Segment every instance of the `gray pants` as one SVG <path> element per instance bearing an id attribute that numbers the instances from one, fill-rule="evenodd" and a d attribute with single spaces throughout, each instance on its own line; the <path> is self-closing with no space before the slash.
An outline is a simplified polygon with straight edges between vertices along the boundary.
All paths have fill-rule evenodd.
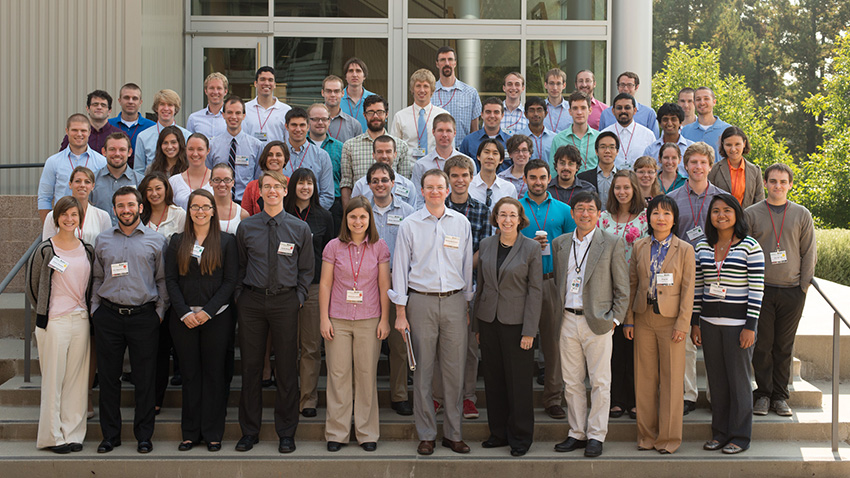
<path id="1" fill-rule="evenodd" d="M 443 428 L 443 437 L 459 442 L 462 438 L 461 427 L 464 368 L 468 341 L 467 304 L 462 293 L 457 293 L 445 298 L 434 297 L 411 292 L 406 309 L 417 366 L 414 376 L 414 415 L 416 428 L 420 440 L 435 440 L 437 434 L 435 413 L 433 404 L 432 381 L 434 377 L 434 364 L 436 356 L 440 356 L 445 414 Z"/>
<path id="2" fill-rule="evenodd" d="M 466 354 L 464 365 L 464 378 L 462 390 L 463 400 L 470 400 L 473 404 L 477 404 L 477 395 L 476 390 L 478 374 L 479 360 L 479 347 L 475 334 L 472 330 L 472 325 L 471 320 L 474 315 L 471 301 L 468 308 L 470 320 L 470 324 L 467 331 L 468 335 Z M 443 390 L 441 366 L 438 355 L 435 360 L 435 365 L 433 387 L 433 398 L 438 402 L 443 403 Z"/>

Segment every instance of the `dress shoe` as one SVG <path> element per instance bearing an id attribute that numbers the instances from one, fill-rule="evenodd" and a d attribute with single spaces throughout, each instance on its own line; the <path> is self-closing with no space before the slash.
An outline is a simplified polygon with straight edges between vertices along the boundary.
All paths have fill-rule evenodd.
<path id="1" fill-rule="evenodd" d="M 492 436 L 490 436 L 486 441 L 482 442 L 482 448 L 496 448 L 501 447 L 508 446 L 508 443 L 506 439 L 502 439 Z"/>
<path id="2" fill-rule="evenodd" d="M 511 451 L 511 456 L 518 457 L 524 456 L 528 451 L 528 448 L 522 447 L 520 448 L 512 448 Z"/>
<path id="3" fill-rule="evenodd" d="M 149 453 L 152 451 L 153 447 L 152 442 L 149 440 L 141 440 L 143 441 L 139 441 L 137 447 L 137 451 L 144 454 Z"/>
<path id="4" fill-rule="evenodd" d="M 296 445 L 293 437 L 283 437 L 280 438 L 278 451 L 281 453 L 293 453 L 296 449 Z"/>
<path id="5" fill-rule="evenodd" d="M 725 445 L 717 440 L 712 439 L 704 443 L 703 448 L 704 450 L 713 451 L 720 449 Z"/>
<path id="6" fill-rule="evenodd" d="M 271 387 L 276 384 L 275 376 L 273 372 L 269 379 L 265 379 L 261 380 L 261 384 L 263 388 L 267 388 Z"/>
<path id="7" fill-rule="evenodd" d="M 327 444 L 327 451 L 331 452 L 335 452 L 340 451 L 343 445 L 343 443 L 334 441 L 328 441 Z"/>
<path id="8" fill-rule="evenodd" d="M 693 401 L 688 400 L 684 400 L 683 412 L 683 416 L 688 414 L 693 411 L 696 410 L 696 403 Z"/>
<path id="9" fill-rule="evenodd" d="M 71 443 L 69 444 L 72 452 L 77 452 L 82 451 L 83 447 L 82 443 Z"/>
<path id="10" fill-rule="evenodd" d="M 405 401 L 393 402 L 391 404 L 391 408 L 399 415 L 405 416 L 409 416 L 413 415 L 413 410 L 411 405 L 408 400 L 403 400 Z"/>
<path id="11" fill-rule="evenodd" d="M 177 373 L 171 378 L 170 383 L 173 386 L 181 386 L 182 384 L 182 375 L 178 373 Z"/>
<path id="12" fill-rule="evenodd" d="M 70 444 L 65 444 L 48 447 L 49 450 L 55 453 L 60 454 L 67 454 L 71 452 L 71 448 Z"/>
<path id="13" fill-rule="evenodd" d="M 449 448 L 454 452 L 463 454 L 471 452 L 469 446 L 465 444 L 462 440 L 457 441 L 453 441 L 446 438 L 443 438 L 441 443 L 443 447 Z"/>
<path id="14" fill-rule="evenodd" d="M 376 451 L 377 447 L 377 443 L 375 442 L 365 442 L 360 445 L 363 450 L 368 452 L 372 452 Z"/>
<path id="15" fill-rule="evenodd" d="M 618 418 L 622 417 L 625 412 L 622 408 L 618 407 L 609 410 L 609 418 Z"/>
<path id="16" fill-rule="evenodd" d="M 589 439 L 585 448 L 584 456 L 593 458 L 598 457 L 602 454 L 603 448 L 603 444 L 601 441 L 593 439 Z"/>
<path id="17" fill-rule="evenodd" d="M 238 451 L 243 452 L 251 450 L 255 444 L 259 442 L 258 436 L 254 435 L 244 435 L 237 443 L 235 450 Z"/>
<path id="18" fill-rule="evenodd" d="M 424 440 L 419 443 L 417 449 L 417 453 L 421 455 L 429 455 L 433 454 L 435 445 L 435 440 Z"/>
<path id="19" fill-rule="evenodd" d="M 216 452 L 220 451 L 222 446 L 220 442 L 209 442 L 208 441 L 207 446 L 208 451 L 212 452 Z"/>
<path id="20" fill-rule="evenodd" d="M 312 418 L 317 416 L 317 409 L 315 408 L 305 408 L 301 411 L 301 415 L 306 418 Z"/>
<path id="21" fill-rule="evenodd" d="M 563 408 L 559 405 L 552 405 L 545 409 L 546 413 L 553 419 L 562 419 L 566 418 L 566 413 Z"/>
<path id="22" fill-rule="evenodd" d="M 178 451 L 188 451 L 192 449 L 197 443 L 192 441 L 183 441 L 185 442 L 181 442 L 178 446 Z"/>
<path id="23" fill-rule="evenodd" d="M 665 449 L 661 449 L 657 450 L 659 454 L 663 455 L 667 455 L 671 454 L 671 452 Z"/>
<path id="24" fill-rule="evenodd" d="M 636 419 L 637 413 L 636 414 L 636 409 L 632 409 L 628 411 L 628 414 L 631 419 Z"/>
<path id="25" fill-rule="evenodd" d="M 579 440 L 573 437 L 569 437 L 564 441 L 555 445 L 554 449 L 558 452 L 570 452 L 580 448 L 585 448 L 587 444 L 587 440 Z"/>
<path id="26" fill-rule="evenodd" d="M 112 451 L 116 447 L 121 446 L 121 441 L 119 440 L 112 441 L 105 439 L 99 444 L 97 449 L 97 453 L 107 453 Z"/>

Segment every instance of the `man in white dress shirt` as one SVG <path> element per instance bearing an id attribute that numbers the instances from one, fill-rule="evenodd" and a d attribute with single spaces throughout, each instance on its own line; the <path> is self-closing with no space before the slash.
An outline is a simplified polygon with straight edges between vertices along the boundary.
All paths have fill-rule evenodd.
<path id="1" fill-rule="evenodd" d="M 505 150 L 501 143 L 497 139 L 488 138 L 483 141 L 479 147 L 478 159 L 481 165 L 481 170 L 474 177 L 469 187 L 469 195 L 483 204 L 490 210 L 503 197 L 517 198 L 517 191 L 515 186 L 509 181 L 497 176 L 497 170 L 504 160 Z"/>
<path id="2" fill-rule="evenodd" d="M 193 133 L 199 133 L 204 134 L 209 140 L 227 130 L 227 124 L 223 117 L 223 103 L 228 91 L 228 80 L 222 73 L 214 72 L 207 76 L 204 82 L 204 92 L 207 98 L 208 103 L 206 107 L 191 114 L 188 118 L 186 128 Z"/>
<path id="3" fill-rule="evenodd" d="M 436 106 L 431 103 L 431 97 L 435 89 L 436 79 L 432 72 L 427 69 L 419 69 L 411 75 L 409 87 L 414 99 L 414 104 L 397 112 L 393 119 L 391 135 L 403 140 L 408 144 L 414 161 L 433 151 L 436 145 L 433 133 L 433 124 L 436 117 L 441 114 L 448 112 L 442 108 Z"/>
<path id="4" fill-rule="evenodd" d="M 633 97 L 627 93 L 620 93 L 614 99 L 611 109 L 616 117 L 617 122 L 605 128 L 603 132 L 609 131 L 615 133 L 619 139 L 620 147 L 618 154 L 615 160 L 615 165 L 618 170 L 625 169 L 631 169 L 635 161 L 643 154 L 647 147 L 656 140 L 655 134 L 649 129 L 634 121 L 634 117 L 637 103 Z"/>
<path id="5" fill-rule="evenodd" d="M 247 133 L 264 143 L 275 140 L 285 141 L 286 137 L 285 118 L 287 112 L 292 108 L 288 105 L 278 100 L 274 95 L 276 86 L 275 69 L 269 66 L 263 66 L 256 71 L 254 85 L 258 96 L 246 104 L 246 114 L 242 129 Z"/>

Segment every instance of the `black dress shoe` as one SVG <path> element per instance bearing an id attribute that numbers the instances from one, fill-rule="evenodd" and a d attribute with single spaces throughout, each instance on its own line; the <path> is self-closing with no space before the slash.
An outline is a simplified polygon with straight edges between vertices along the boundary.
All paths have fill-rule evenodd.
<path id="1" fill-rule="evenodd" d="M 545 375 L 544 370 L 541 369 L 536 379 L 536 382 L 540 385 L 545 385 Z"/>
<path id="2" fill-rule="evenodd" d="M 192 449 L 197 443 L 192 441 L 184 441 L 186 442 L 181 442 L 178 446 L 178 451 L 188 451 Z"/>
<path id="3" fill-rule="evenodd" d="M 629 417 L 632 419 L 636 419 L 637 414 L 635 409 L 630 409 L 628 412 Z"/>
<path id="4" fill-rule="evenodd" d="M 521 448 L 512 448 L 511 451 L 511 456 L 518 457 L 524 456 L 528 451 L 528 448 L 523 447 Z"/>
<path id="5" fill-rule="evenodd" d="M 392 402 L 390 407 L 399 415 L 405 416 L 409 416 L 413 415 L 413 410 L 411 405 L 409 401 L 405 400 L 406 401 Z"/>
<path id="6" fill-rule="evenodd" d="M 555 445 L 554 449 L 558 452 L 570 452 L 580 448 L 585 448 L 587 445 L 587 440 L 579 440 L 572 437 L 569 437 L 564 441 Z"/>
<path id="7" fill-rule="evenodd" d="M 312 418 L 317 416 L 317 409 L 315 408 L 304 408 L 301 412 L 301 416 L 308 418 Z"/>
<path id="8" fill-rule="evenodd" d="M 132 376 L 131 372 L 123 372 L 121 376 L 121 381 L 124 382 L 132 383 Z"/>
<path id="9" fill-rule="evenodd" d="M 372 452 L 376 451 L 377 447 L 377 443 L 375 442 L 365 442 L 360 445 L 363 450 L 368 452 Z"/>
<path id="10" fill-rule="evenodd" d="M 506 439 L 502 439 L 492 436 L 490 436 L 486 441 L 482 442 L 482 448 L 496 448 L 501 447 L 508 446 L 508 443 Z"/>
<path id="11" fill-rule="evenodd" d="M 696 410 L 696 403 L 693 401 L 688 400 L 684 400 L 683 412 L 683 416 L 688 414 L 692 411 Z"/>
<path id="12" fill-rule="evenodd" d="M 121 441 L 119 440 L 112 441 L 105 439 L 99 444 L 97 449 L 97 453 L 107 453 L 112 451 L 116 447 L 121 446 Z"/>
<path id="13" fill-rule="evenodd" d="M 260 441 L 256 435 L 244 435 L 237 443 L 235 450 L 238 451 L 243 452 L 251 450 L 255 444 L 256 444 Z"/>
<path id="14" fill-rule="evenodd" d="M 587 443 L 584 454 L 585 457 L 597 457 L 601 455 L 603 450 L 603 442 L 593 439 L 589 439 Z"/>
<path id="15" fill-rule="evenodd" d="M 71 443 L 69 444 L 72 452 L 78 452 L 82 450 L 84 448 L 83 447 L 82 443 Z"/>
<path id="16" fill-rule="evenodd" d="M 67 454 L 71 452 L 71 448 L 70 444 L 65 444 L 48 447 L 49 450 L 55 453 L 60 454 Z"/>
<path id="17" fill-rule="evenodd" d="M 177 373 L 171 378 L 170 383 L 173 386 L 178 386 L 182 385 L 182 375 L 178 373 Z"/>
<path id="18" fill-rule="evenodd" d="M 335 452 L 340 451 L 343 445 L 342 443 L 334 441 L 328 441 L 327 444 L 327 450 L 330 452 Z"/>
<path id="19" fill-rule="evenodd" d="M 263 388 L 268 388 L 276 384 L 274 372 L 273 374 L 272 372 L 270 379 L 267 379 L 261 380 L 261 384 Z"/>
<path id="20" fill-rule="evenodd" d="M 622 417 L 625 412 L 626 411 L 619 407 L 616 407 L 619 409 L 615 410 L 612 408 L 609 412 L 609 418 L 618 418 Z"/>
<path id="21" fill-rule="evenodd" d="M 293 453 L 296 449 L 296 445 L 293 437 L 283 437 L 280 438 L 278 451 L 281 453 Z"/>
<path id="22" fill-rule="evenodd" d="M 139 441 L 137 447 L 137 451 L 144 454 L 149 453 L 152 451 L 153 447 L 152 442 L 149 440 L 142 440 L 144 441 Z"/>
<path id="23" fill-rule="evenodd" d="M 222 446 L 220 442 L 216 442 L 212 443 L 208 442 L 207 445 L 208 451 L 212 452 L 216 452 L 220 451 Z"/>

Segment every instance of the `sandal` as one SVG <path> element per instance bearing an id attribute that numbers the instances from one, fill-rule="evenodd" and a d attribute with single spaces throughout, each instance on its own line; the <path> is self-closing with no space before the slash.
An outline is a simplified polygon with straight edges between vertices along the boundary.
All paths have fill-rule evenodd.
<path id="1" fill-rule="evenodd" d="M 735 454 L 740 453 L 746 450 L 746 448 L 743 448 L 733 443 L 730 443 L 723 447 L 722 452 L 725 454 Z"/>
<path id="2" fill-rule="evenodd" d="M 622 416 L 626 412 L 621 407 L 617 406 L 613 407 L 609 410 L 609 417 L 612 418 L 618 418 Z"/>
<path id="3" fill-rule="evenodd" d="M 718 441 L 713 439 L 704 443 L 703 448 L 706 450 L 710 451 L 714 451 L 722 448 L 724 446 Z"/>

